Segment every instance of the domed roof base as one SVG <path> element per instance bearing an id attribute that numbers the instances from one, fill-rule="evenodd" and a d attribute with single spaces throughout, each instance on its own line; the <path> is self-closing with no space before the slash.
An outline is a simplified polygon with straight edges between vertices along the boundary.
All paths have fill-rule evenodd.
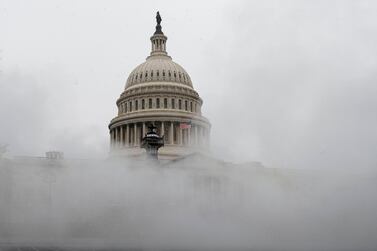
<path id="1" fill-rule="evenodd" d="M 200 147 L 192 147 L 176 145 L 166 145 L 160 148 L 158 152 L 158 159 L 163 160 L 172 160 L 177 159 L 196 153 L 207 153 L 210 151 L 206 148 Z M 147 155 L 145 149 L 138 147 L 126 147 L 124 148 L 120 148 L 111 152 L 111 157 L 125 157 L 135 159 L 146 159 Z"/>

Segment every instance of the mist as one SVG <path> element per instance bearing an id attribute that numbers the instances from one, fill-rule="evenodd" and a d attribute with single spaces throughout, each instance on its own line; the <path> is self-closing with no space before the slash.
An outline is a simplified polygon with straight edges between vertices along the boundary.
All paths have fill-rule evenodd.
<path id="1" fill-rule="evenodd" d="M 6 153 L 0 155 L 1 176 L 0 193 L 0 246 L 14 243 L 34 246 L 120 248 L 202 249 L 331 250 L 376 250 L 377 222 L 376 210 L 377 148 L 377 56 L 377 3 L 373 1 L 273 1 L 191 1 L 183 4 L 177 1 L 139 1 L 134 3 L 122 1 L 16 1 L 0 0 L 0 147 L 6 146 Z M 117 112 L 115 102 L 123 90 L 129 73 L 148 56 L 157 10 L 162 14 L 162 29 L 168 38 L 167 51 L 172 58 L 186 69 L 203 101 L 203 113 L 211 122 L 211 155 L 168 164 L 109 159 L 109 137 L 108 124 Z M 50 150 L 64 151 L 65 160 L 55 162 L 21 161 L 22 156 L 40 157 Z"/>
<path id="2" fill-rule="evenodd" d="M 1 206 L 1 244 L 10 247 L 15 243 L 16 247 L 49 247 L 69 250 L 97 248 L 107 250 L 112 249 L 207 250 L 374 250 L 377 244 L 375 237 L 377 232 L 376 202 L 373 195 L 377 187 L 377 172 L 345 171 L 339 172 L 272 169 L 250 165 L 238 165 L 223 163 L 200 157 L 192 157 L 180 162 L 165 164 L 121 160 L 105 161 L 48 161 L 45 165 L 29 163 L 28 167 L 16 161 L 10 165 L 3 162 L 1 180 L 2 187 Z"/>

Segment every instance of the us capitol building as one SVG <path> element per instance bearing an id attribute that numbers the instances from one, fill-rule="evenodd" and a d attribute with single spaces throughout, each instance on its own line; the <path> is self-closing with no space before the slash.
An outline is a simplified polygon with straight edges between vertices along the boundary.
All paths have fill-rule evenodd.
<path id="1" fill-rule="evenodd" d="M 157 11 L 156 21 L 157 20 L 156 30 L 151 38 L 151 51 L 145 62 L 136 67 L 129 75 L 124 90 L 116 102 L 118 110 L 118 115 L 112 119 L 109 125 L 110 135 L 110 156 L 140 156 L 146 152 L 141 147 L 141 141 L 146 133 L 148 125 L 153 124 L 157 127 L 157 133 L 164 137 L 164 147 L 159 149 L 159 159 L 174 159 L 197 152 L 206 152 L 209 146 L 210 124 L 207 118 L 202 116 L 201 109 L 203 101 L 193 87 L 190 76 L 183 67 L 173 61 L 166 51 L 167 38 L 161 30 L 161 17 Z"/>

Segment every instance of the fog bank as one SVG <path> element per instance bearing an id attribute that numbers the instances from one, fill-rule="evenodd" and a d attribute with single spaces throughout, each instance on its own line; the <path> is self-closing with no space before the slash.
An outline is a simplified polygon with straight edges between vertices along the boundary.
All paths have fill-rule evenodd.
<path id="1" fill-rule="evenodd" d="M 3 246 L 51 246 L 70 249 L 74 247 L 97 248 L 128 248 L 201 250 L 205 249 L 242 250 L 247 249 L 260 250 L 373 250 L 377 245 L 375 237 L 377 233 L 376 201 L 373 197 L 377 190 L 377 173 L 373 171 L 350 170 L 346 171 L 314 171 L 270 169 L 249 164 L 241 165 L 228 164 L 201 157 L 191 157 L 186 160 L 174 163 L 159 165 L 144 162 L 114 161 L 66 161 L 41 163 L 1 162 L 0 237 Z"/>

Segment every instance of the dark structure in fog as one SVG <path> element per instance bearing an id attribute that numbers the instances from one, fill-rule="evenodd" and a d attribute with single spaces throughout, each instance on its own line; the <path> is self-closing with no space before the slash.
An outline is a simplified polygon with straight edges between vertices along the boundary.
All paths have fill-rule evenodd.
<path id="1" fill-rule="evenodd" d="M 156 131 L 156 127 L 155 126 L 151 124 L 148 128 L 149 130 L 146 135 L 142 140 L 142 144 L 141 147 L 145 149 L 147 153 L 150 158 L 157 159 L 158 157 L 158 152 L 159 148 L 164 146 L 164 138 L 159 136 Z"/>
<path id="2" fill-rule="evenodd" d="M 111 148 L 111 156 L 139 156 L 145 152 L 141 147 L 142 139 L 146 133 L 146 126 L 152 122 L 157 128 L 157 133 L 164 138 L 165 145 L 159 151 L 159 157 L 163 159 L 173 159 L 197 152 L 206 152 L 208 148 L 211 124 L 201 113 L 202 100 L 193 87 L 191 79 L 185 69 L 173 61 L 166 51 L 167 38 L 162 31 L 160 16 L 158 12 L 156 18 L 157 23 L 155 32 L 151 38 L 151 51 L 145 62 L 136 67 L 130 74 L 127 80 L 125 88 L 116 103 L 118 108 L 118 114 L 109 124 Z"/>

